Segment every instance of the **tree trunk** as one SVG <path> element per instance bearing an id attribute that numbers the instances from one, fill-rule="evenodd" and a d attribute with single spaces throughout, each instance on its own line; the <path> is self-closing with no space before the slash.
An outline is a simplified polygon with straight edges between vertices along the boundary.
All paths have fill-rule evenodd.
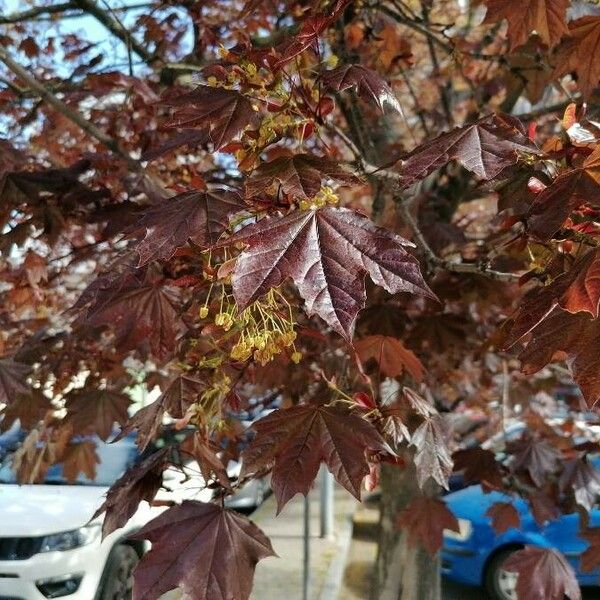
<path id="1" fill-rule="evenodd" d="M 415 469 L 410 459 L 407 466 L 402 468 L 397 466 L 387 465 L 382 466 L 381 477 L 382 496 L 381 501 L 380 536 L 377 560 L 375 569 L 371 600 L 441 600 L 440 555 L 433 557 L 422 547 L 408 544 L 407 535 L 395 526 L 396 517 L 399 511 L 406 507 L 418 490 Z"/>

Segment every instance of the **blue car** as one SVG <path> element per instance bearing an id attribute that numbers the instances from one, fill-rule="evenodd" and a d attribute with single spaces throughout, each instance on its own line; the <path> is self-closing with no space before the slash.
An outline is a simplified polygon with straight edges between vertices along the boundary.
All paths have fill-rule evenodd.
<path id="1" fill-rule="evenodd" d="M 493 600 L 516 600 L 516 575 L 503 570 L 502 566 L 510 554 L 526 545 L 558 549 L 574 567 L 580 586 L 600 586 L 600 569 L 587 573 L 580 570 L 580 556 L 588 546 L 587 542 L 579 537 L 579 514 L 567 514 L 539 526 L 534 519 L 527 502 L 519 498 L 512 498 L 499 492 L 485 493 L 478 484 L 447 495 L 444 499 L 459 523 L 460 533 L 445 530 L 442 551 L 442 571 L 445 577 L 459 583 L 476 586 L 483 586 Z M 511 529 L 498 536 L 491 527 L 491 518 L 484 516 L 489 508 L 496 502 L 512 502 L 519 513 L 521 521 L 521 530 Z M 590 526 L 600 526 L 600 509 L 593 509 L 590 514 Z"/>

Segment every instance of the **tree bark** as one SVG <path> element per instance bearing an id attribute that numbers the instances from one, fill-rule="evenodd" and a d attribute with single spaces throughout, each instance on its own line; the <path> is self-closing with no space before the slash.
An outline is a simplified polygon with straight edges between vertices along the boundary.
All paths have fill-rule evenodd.
<path id="1" fill-rule="evenodd" d="M 371 600 L 441 600 L 440 555 L 433 557 L 419 545 L 412 545 L 408 543 L 407 535 L 396 527 L 395 522 L 399 511 L 406 507 L 418 490 L 415 470 L 411 459 L 406 467 L 387 465 L 382 466 L 381 477 L 381 507 L 379 547 L 375 569 Z"/>

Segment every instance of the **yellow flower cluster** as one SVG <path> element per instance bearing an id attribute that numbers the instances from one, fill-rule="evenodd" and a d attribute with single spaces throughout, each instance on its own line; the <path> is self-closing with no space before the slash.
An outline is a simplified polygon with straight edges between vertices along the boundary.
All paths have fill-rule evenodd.
<path id="1" fill-rule="evenodd" d="M 328 205 L 335 205 L 339 203 L 339 198 L 332 188 L 328 186 L 323 186 L 313 198 L 301 201 L 300 206 L 301 209 L 312 209 L 321 208 Z"/>

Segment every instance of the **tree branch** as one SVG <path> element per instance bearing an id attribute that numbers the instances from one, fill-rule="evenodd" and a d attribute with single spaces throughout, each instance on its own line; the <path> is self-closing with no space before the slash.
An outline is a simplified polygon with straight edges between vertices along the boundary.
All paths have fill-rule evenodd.
<path id="1" fill-rule="evenodd" d="M 423 253 L 428 264 L 433 268 L 437 268 L 456 273 L 479 274 L 494 280 L 509 282 L 514 282 L 519 280 L 520 276 L 517 274 L 497 271 L 489 268 L 487 265 L 475 263 L 461 263 L 444 260 L 437 256 L 432 250 L 420 229 L 416 220 L 410 212 L 410 208 L 406 200 L 402 198 L 396 197 L 395 200 L 402 217 L 410 228 L 414 236 L 414 240 L 416 244 Z"/>
<path id="2" fill-rule="evenodd" d="M 0 24 L 13 24 L 33 19 L 42 14 L 54 14 L 64 12 L 72 9 L 76 9 L 78 7 L 72 2 L 67 2 L 51 6 L 43 6 L 37 7 L 18 13 L 13 13 L 6 15 L 0 15 Z"/>
<path id="3" fill-rule="evenodd" d="M 149 65 L 158 60 L 158 58 L 148 51 L 144 46 L 137 42 L 127 29 L 107 12 L 102 9 L 96 4 L 95 0 L 73 0 L 76 6 L 94 17 L 109 31 Z"/>
<path id="4" fill-rule="evenodd" d="M 125 160 L 130 168 L 135 171 L 141 171 L 141 165 L 134 159 L 119 145 L 117 141 L 102 131 L 89 121 L 79 112 L 71 108 L 47 89 L 23 67 L 10 56 L 4 47 L 0 46 L 0 59 L 13 73 L 27 84 L 31 90 L 35 91 L 40 97 L 54 107 L 57 111 L 76 124 L 84 131 L 97 140 L 103 145 Z"/>

